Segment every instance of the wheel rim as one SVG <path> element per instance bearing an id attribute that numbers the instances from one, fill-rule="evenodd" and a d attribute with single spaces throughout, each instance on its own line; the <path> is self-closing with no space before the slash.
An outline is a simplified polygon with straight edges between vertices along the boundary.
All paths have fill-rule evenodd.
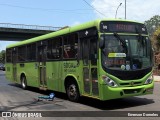
<path id="1" fill-rule="evenodd" d="M 76 86 L 73 84 L 69 86 L 68 91 L 68 95 L 71 99 L 75 99 L 77 95 L 77 93 Z"/>
<path id="2" fill-rule="evenodd" d="M 22 82 L 22 87 L 25 88 L 26 87 L 25 80 L 23 77 Z"/>

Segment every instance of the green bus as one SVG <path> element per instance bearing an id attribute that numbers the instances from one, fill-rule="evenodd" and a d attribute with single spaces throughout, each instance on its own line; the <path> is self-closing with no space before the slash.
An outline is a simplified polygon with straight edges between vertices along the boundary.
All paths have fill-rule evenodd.
<path id="1" fill-rule="evenodd" d="M 134 96 L 152 94 L 154 86 L 152 71 L 153 62 L 152 57 L 152 48 L 150 40 L 148 36 L 147 30 L 144 24 L 134 21 L 115 19 L 108 19 L 104 20 L 103 19 L 89 22 L 79 25 L 63 29 L 44 35 L 30 39 L 15 43 L 6 47 L 6 78 L 15 83 L 21 84 L 22 88 L 25 89 L 29 86 L 35 87 L 44 90 L 51 90 L 66 93 L 70 101 L 78 101 L 81 96 L 86 96 L 104 101 L 105 100 Z"/>

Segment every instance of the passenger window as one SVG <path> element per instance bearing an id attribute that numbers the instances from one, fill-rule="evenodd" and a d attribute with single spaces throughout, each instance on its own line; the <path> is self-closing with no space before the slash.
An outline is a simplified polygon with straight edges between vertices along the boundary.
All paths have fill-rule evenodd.
<path id="1" fill-rule="evenodd" d="M 7 49 L 6 52 L 6 62 L 9 63 L 12 61 L 12 49 Z"/>
<path id="2" fill-rule="evenodd" d="M 49 59 L 60 59 L 62 53 L 61 53 L 62 39 L 60 38 L 54 38 L 56 39 L 48 40 L 48 44 L 47 57 Z"/>
<path id="3" fill-rule="evenodd" d="M 36 60 L 36 43 L 32 43 L 34 44 L 27 45 L 27 61 L 32 61 Z"/>
<path id="4" fill-rule="evenodd" d="M 20 46 L 22 47 L 18 47 L 18 61 L 25 61 L 26 59 L 26 46 Z"/>
<path id="5" fill-rule="evenodd" d="M 90 54 L 91 64 L 93 65 L 97 65 L 97 61 L 98 57 L 97 52 L 97 40 L 98 39 L 95 38 L 91 39 L 90 44 Z"/>
<path id="6" fill-rule="evenodd" d="M 77 58 L 78 48 L 78 35 L 76 34 L 72 34 L 68 36 L 64 36 L 63 39 L 64 40 L 63 43 L 64 41 L 63 48 L 63 58 L 68 59 L 73 59 Z"/>

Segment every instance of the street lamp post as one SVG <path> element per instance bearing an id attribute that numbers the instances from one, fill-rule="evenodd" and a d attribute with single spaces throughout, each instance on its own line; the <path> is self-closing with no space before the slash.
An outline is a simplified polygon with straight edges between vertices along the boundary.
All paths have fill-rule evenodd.
<path id="1" fill-rule="evenodd" d="M 115 16 L 115 19 L 117 17 L 117 13 L 118 9 L 122 4 L 121 2 L 117 8 Z"/>

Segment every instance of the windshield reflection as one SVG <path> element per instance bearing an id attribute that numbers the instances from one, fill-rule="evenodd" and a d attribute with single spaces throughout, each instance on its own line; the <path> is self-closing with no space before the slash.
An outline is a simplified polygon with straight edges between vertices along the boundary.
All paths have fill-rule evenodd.
<path id="1" fill-rule="evenodd" d="M 105 46 L 102 50 L 102 58 L 103 66 L 106 68 L 118 70 L 132 70 L 143 69 L 151 66 L 152 61 L 151 56 L 151 47 L 149 39 L 145 36 L 139 37 L 138 35 L 136 36 L 120 36 L 120 39 L 118 38 L 112 35 L 106 35 L 105 38 Z M 122 38 L 126 45 L 125 46 L 124 48 L 124 42 L 123 45 L 121 41 Z"/>

